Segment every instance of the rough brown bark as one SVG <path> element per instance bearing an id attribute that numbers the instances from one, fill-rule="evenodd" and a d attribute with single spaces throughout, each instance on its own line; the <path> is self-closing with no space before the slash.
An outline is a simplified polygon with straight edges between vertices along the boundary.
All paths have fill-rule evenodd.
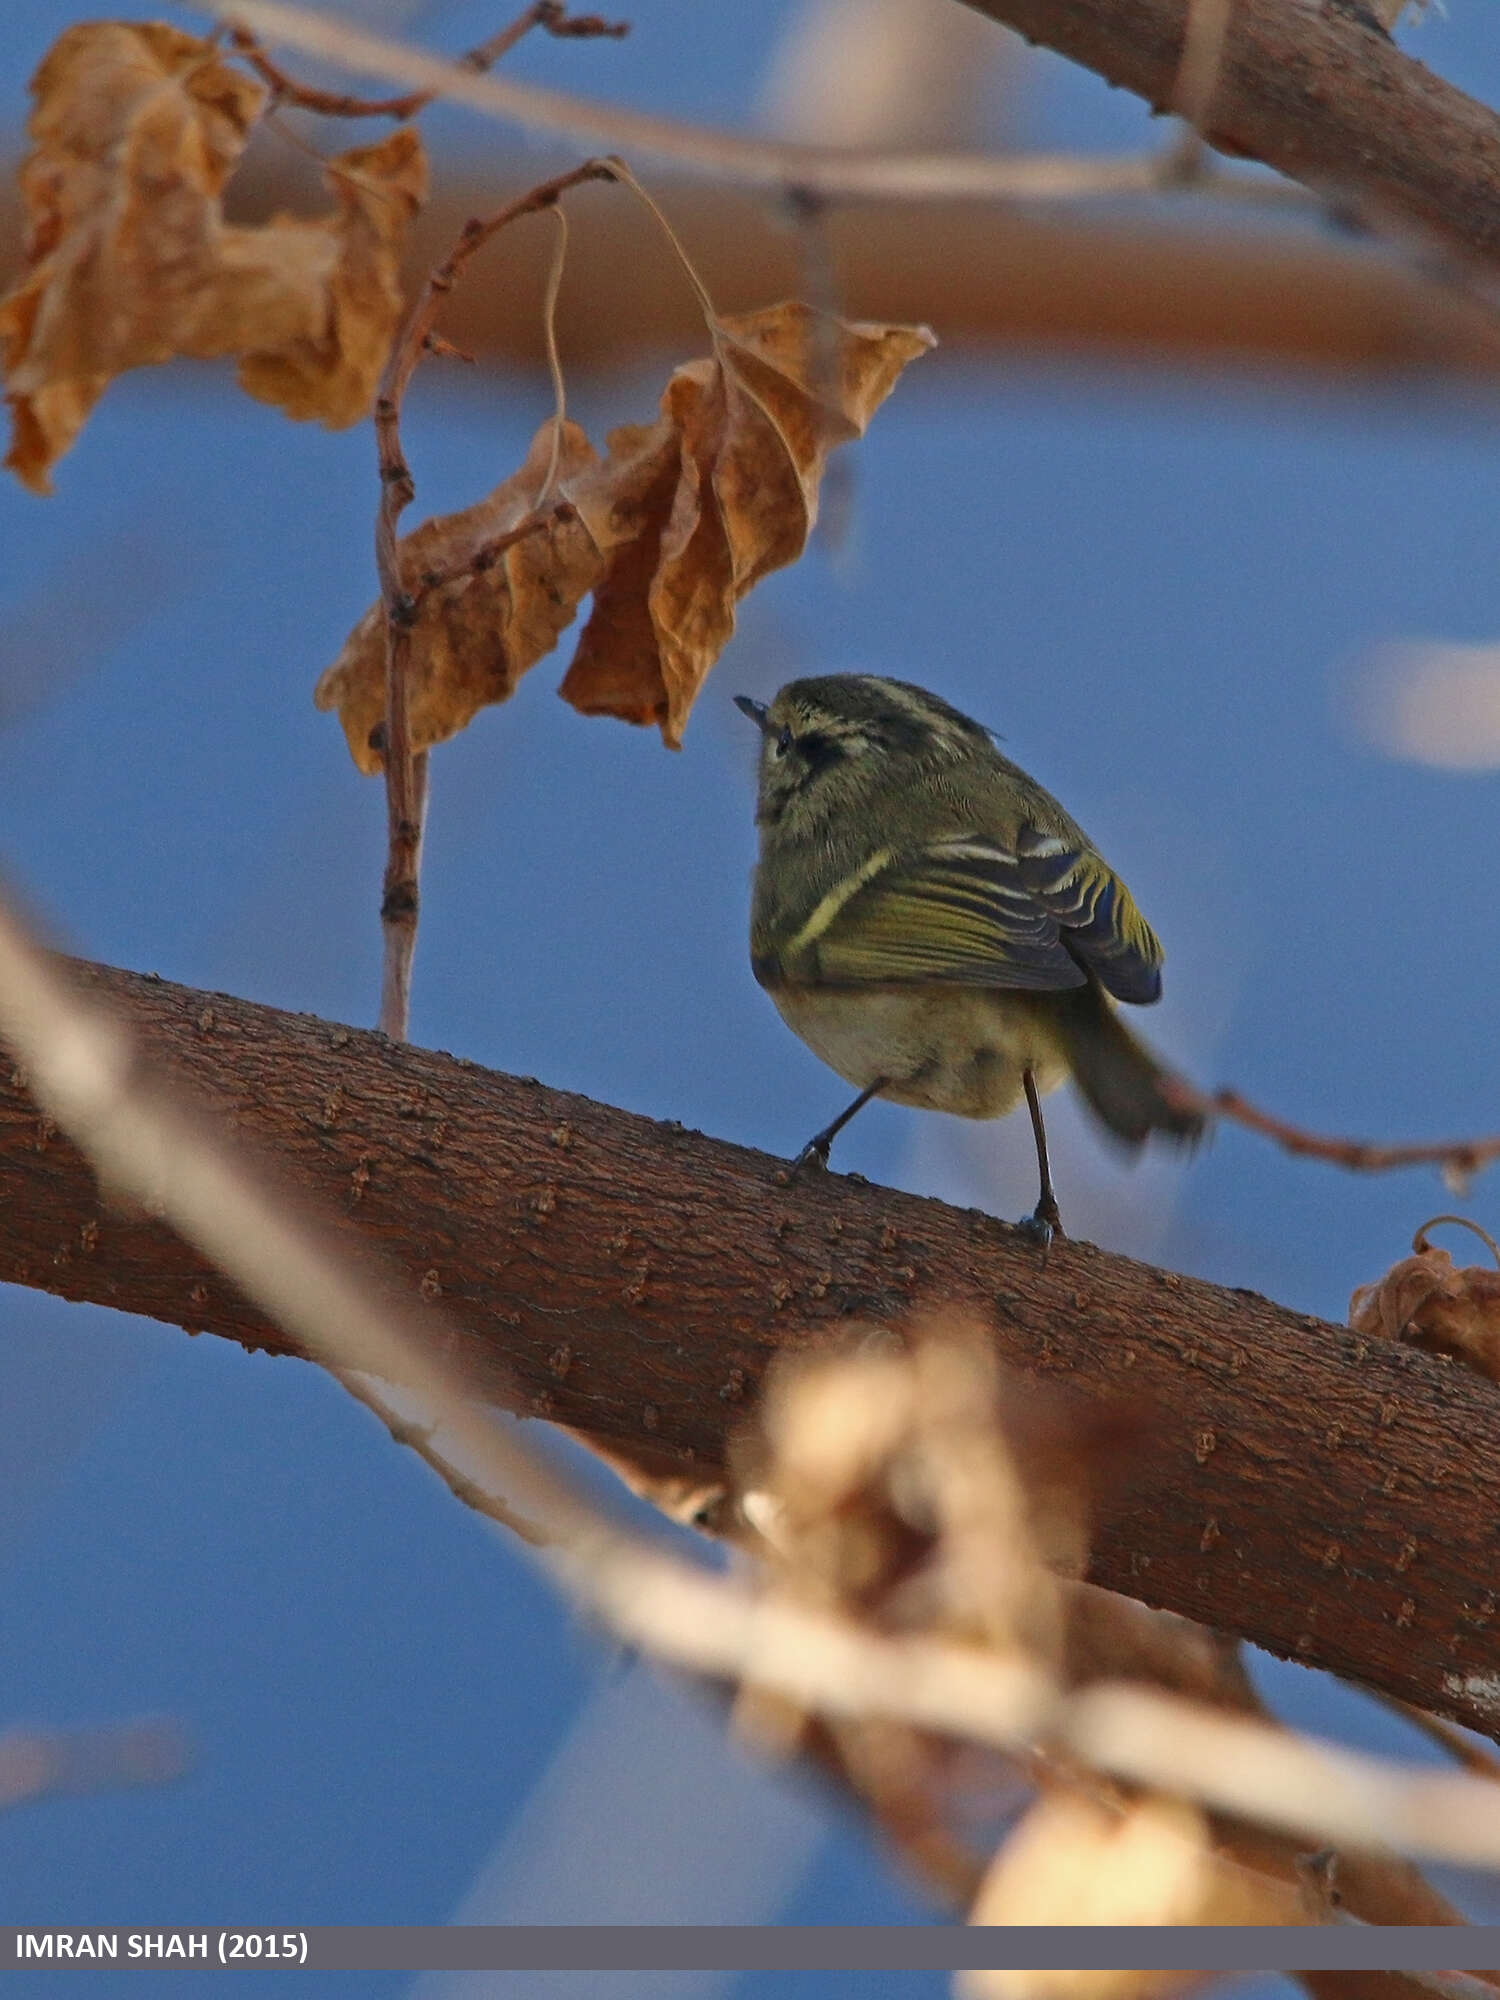
<path id="1" fill-rule="evenodd" d="M 421 1297 L 441 1300 L 472 1371 L 510 1406 L 564 1423 L 645 1470 L 712 1475 L 776 1353 L 835 1335 L 851 1318 L 896 1322 L 925 1305 L 963 1306 L 984 1319 L 1005 1361 L 1094 1403 L 1117 1398 L 1142 1416 L 1147 1439 L 1100 1504 L 1093 1579 L 1496 1733 L 1500 1725 L 1500 1642 L 1490 1581 L 1500 1530 L 1500 1398 L 1493 1386 L 1416 1350 L 1379 1345 L 1262 1300 L 1065 1242 L 1043 1263 L 1027 1238 L 1002 1222 L 833 1175 L 783 1188 L 767 1156 L 352 1029 L 97 966 L 79 970 L 89 989 L 144 1031 L 149 1048 L 234 1132 L 259 1145 L 353 1237 L 377 1248 Z M 159 1223 L 111 1211 L 74 1149 L 47 1127 L 9 1066 L 0 1066 L 0 1277 L 286 1353 L 287 1341 Z"/>
<path id="2" fill-rule="evenodd" d="M 1232 0 L 1218 81 L 1204 120 L 1205 136 L 1222 151 L 1258 159 L 1313 188 L 1343 197 L 1378 226 L 1415 231 L 1419 238 L 1493 267 L 1500 255 L 1500 117 L 1423 67 L 1341 0 Z M 969 0 L 979 11 L 1132 91 L 1161 111 L 1173 107 L 1189 0 Z"/>

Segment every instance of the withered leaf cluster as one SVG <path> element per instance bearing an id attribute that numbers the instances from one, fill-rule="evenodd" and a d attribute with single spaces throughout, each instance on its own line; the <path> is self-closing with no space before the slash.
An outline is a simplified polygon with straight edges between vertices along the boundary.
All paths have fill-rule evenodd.
<path id="1" fill-rule="evenodd" d="M 1412 1254 L 1396 1263 L 1378 1282 L 1357 1288 L 1350 1300 L 1349 1325 L 1355 1332 L 1401 1341 L 1453 1357 L 1491 1379 L 1500 1380 L 1500 1270 L 1480 1266 L 1456 1267 L 1448 1252 L 1428 1242 L 1424 1230 L 1417 1233 Z"/>
<path id="2" fill-rule="evenodd" d="M 665 388 L 656 422 L 613 430 L 600 460 L 576 426 L 562 428 L 553 480 L 541 494 L 555 444 L 552 419 L 537 433 L 522 469 L 471 508 L 425 522 L 401 543 L 403 586 L 417 601 L 409 701 L 413 747 L 423 749 L 460 731 L 482 705 L 507 699 L 522 675 L 550 650 L 590 593 L 593 604 L 560 692 L 579 711 L 658 725 L 668 746 L 678 747 L 694 698 L 734 630 L 737 603 L 763 576 L 798 557 L 816 520 L 820 483 L 830 447 L 860 435 L 906 365 L 934 344 L 925 328 L 851 323 L 792 301 L 713 322 L 713 353 L 678 367 Z M 367 773 L 381 768 L 370 734 L 384 712 L 384 625 L 378 605 L 361 618 L 316 689 L 318 707 L 338 710 L 356 763 Z M 543 497 L 543 521 L 492 564 L 475 560 L 496 537 L 519 525 Z"/>
<path id="3" fill-rule="evenodd" d="M 225 222 L 221 195 L 267 96 L 262 84 L 232 66 L 213 43 L 160 23 L 94 22 L 69 27 L 52 46 L 32 81 L 31 148 L 20 174 L 29 235 L 25 270 L 0 305 L 0 350 L 14 426 L 7 464 L 33 491 L 49 491 L 51 466 L 70 447 L 107 384 L 126 369 L 173 358 L 237 356 L 243 388 L 293 415 L 343 427 L 366 415 L 400 312 L 399 262 L 407 227 L 425 195 L 427 171 L 421 140 L 408 126 L 332 160 L 326 170 L 336 210 L 320 220 L 277 217 L 258 227 Z"/>
<path id="4" fill-rule="evenodd" d="M 1227 1764 L 1248 1756 L 1237 1720 L 1272 1721 L 1228 1637 L 1084 1582 L 1089 1491 L 1128 1472 L 1151 1430 L 1145 1411 L 1110 1412 L 1000 1370 L 982 1330 L 945 1316 L 927 1323 L 851 1329 L 844 1351 L 780 1359 L 731 1462 L 744 1543 L 760 1557 L 765 1595 L 812 1605 L 882 1639 L 936 1635 L 968 1649 L 1041 1668 L 1060 1692 L 1133 1681 L 1185 1700 L 1201 1728 L 1218 1711 L 1228 1722 L 1218 1753 Z M 814 1711 L 751 1676 L 735 1692 L 735 1721 L 764 1747 L 801 1754 L 855 1795 L 929 1887 L 980 1925 L 1313 1925 L 1348 1916 L 1380 1923 L 1454 1922 L 1452 1910 L 1406 1863 L 1378 1854 L 1308 1854 L 1306 1840 L 1214 1815 L 1192 1801 L 1146 1791 L 1098 1768 L 1046 1735 L 1010 1755 L 894 1719 L 875 1697 L 863 1713 Z M 956 2000 L 1168 2000 L 1204 1978 L 1179 1971 L 992 1970 L 961 1975 Z"/>
<path id="5" fill-rule="evenodd" d="M 974 1906 L 971 1922 L 996 1926 L 1097 1925 L 1309 1925 L 1321 1920 L 1316 1903 L 1294 1885 L 1239 1865 L 1219 1850 L 1209 1821 L 1200 1809 L 1181 1800 L 1145 1796 L 1118 1808 L 1077 1791 L 1057 1789 L 1039 1799 L 997 1855 Z M 1208 1974 L 1168 1970 L 1035 1969 L 968 1972 L 956 1981 L 957 2000 L 1155 2000 L 1192 1991 L 1207 1982 Z"/>

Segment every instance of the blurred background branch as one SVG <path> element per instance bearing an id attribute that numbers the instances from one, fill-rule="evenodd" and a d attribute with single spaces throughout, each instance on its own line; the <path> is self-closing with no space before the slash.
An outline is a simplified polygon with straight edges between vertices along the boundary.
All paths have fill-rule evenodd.
<path id="1" fill-rule="evenodd" d="M 190 1763 L 188 1739 L 182 1726 L 171 1718 L 143 1717 L 124 1723 L 87 1728 L 12 1728 L 0 1734 L 0 1812 L 50 1796 L 87 1795 L 108 1790 L 170 1784 L 185 1775 Z"/>
<path id="2" fill-rule="evenodd" d="M 1121 161 L 1092 155 L 920 154 L 911 149 L 965 132 L 966 89 L 1020 44 L 980 21 L 977 39 L 958 6 L 866 8 L 858 26 L 831 0 L 788 35 L 763 97 L 775 141 L 721 135 L 760 159 L 786 161 L 782 192 L 797 192 L 796 162 L 885 160 L 893 175 L 944 158 L 969 196 L 930 192 L 918 203 L 876 192 L 820 210 L 842 311 L 883 320 L 932 320 L 946 344 L 976 356 L 1109 357 L 1364 377 L 1494 374 L 1500 343 L 1492 315 L 1447 274 L 1403 264 L 1362 236 L 1320 233 L 1301 220 L 1227 230 L 1213 211 L 1229 194 L 1259 202 L 1293 190 L 1263 177 L 1172 184 L 1170 149 Z M 1493 116 L 1342 13 L 1319 17 L 1284 0 L 1237 7 L 1210 136 L 1299 174 L 1340 217 L 1415 236 L 1413 249 L 1484 236 L 1484 162 L 1500 150 Z M 673 282 L 646 219 L 580 201 L 558 332 L 570 372 L 614 370 L 694 337 L 693 304 Z M 732 310 L 795 291 L 804 262 L 792 207 L 779 215 L 776 188 L 749 189 L 680 161 L 666 203 L 720 305 Z M 537 308 L 548 246 L 523 234 L 507 247 L 507 282 L 461 292 L 445 316 L 444 332 L 486 362 L 540 369 L 546 364 Z M 437 263 L 468 216 L 491 211 L 533 184 L 550 162 L 494 154 L 438 160 L 434 197 L 414 236 L 412 275 Z M 1074 8 L 1096 69 L 1166 105 L 1181 39 L 1181 0 L 1140 0 L 1141 22 L 1110 27 L 1111 9 Z M 272 130 L 260 134 L 230 194 L 242 219 L 324 206 L 317 163 Z M 0 277 L 19 263 L 20 220 L 8 176 L 0 216 Z M 1044 6 L 1012 9 L 1026 33 L 1044 41 Z M 473 87 L 501 91 L 502 81 L 454 71 Z M 835 73 L 818 52 L 836 44 L 845 56 Z M 1447 233 L 1432 219 L 1447 202 L 1456 213 Z M 1295 29 L 1298 62 L 1282 47 Z M 849 87 L 850 62 L 867 88 Z"/>

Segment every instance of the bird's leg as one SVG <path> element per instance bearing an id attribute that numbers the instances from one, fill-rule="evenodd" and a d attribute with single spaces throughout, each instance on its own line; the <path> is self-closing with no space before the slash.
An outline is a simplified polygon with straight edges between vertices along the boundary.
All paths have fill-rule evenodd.
<path id="1" fill-rule="evenodd" d="M 795 1178 L 805 1167 L 814 1164 L 826 1168 L 832 1142 L 837 1135 L 869 1101 L 887 1087 L 890 1078 L 880 1077 L 863 1090 L 852 1103 L 809 1141 L 786 1170 L 786 1179 Z"/>
<path id="2" fill-rule="evenodd" d="M 1050 1245 L 1054 1237 L 1064 1233 L 1051 1179 L 1047 1144 L 1039 1097 L 1033 1071 L 1029 1066 L 1024 1070 L 1023 1082 L 1036 1148 L 1040 1187 L 1038 1200 L 1032 1215 L 1019 1225 L 1040 1241 L 1044 1249 Z"/>

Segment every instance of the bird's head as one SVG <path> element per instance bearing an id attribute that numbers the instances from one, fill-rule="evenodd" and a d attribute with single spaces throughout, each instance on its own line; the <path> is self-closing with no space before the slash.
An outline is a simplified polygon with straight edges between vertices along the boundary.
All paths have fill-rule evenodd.
<path id="1" fill-rule="evenodd" d="M 850 810 L 880 786 L 901 785 L 917 768 L 964 758 L 989 747 L 989 733 L 939 697 L 914 685 L 878 676 L 839 675 L 796 680 L 783 687 L 769 705 L 738 695 L 735 703 L 762 732 L 757 819 L 763 824 L 805 821 L 810 828 L 831 813 Z"/>

